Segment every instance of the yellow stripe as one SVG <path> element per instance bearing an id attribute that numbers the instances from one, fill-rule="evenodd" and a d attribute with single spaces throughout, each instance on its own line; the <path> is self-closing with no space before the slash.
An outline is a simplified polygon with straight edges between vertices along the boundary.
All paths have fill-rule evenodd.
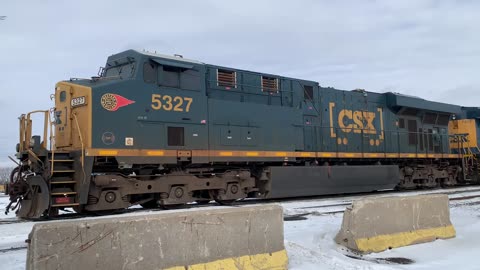
<path id="1" fill-rule="evenodd" d="M 362 154 L 360 153 L 348 153 L 340 152 L 339 154 L 338 152 L 338 157 L 346 157 L 350 158 L 361 157 Z"/>
<path id="2" fill-rule="evenodd" d="M 305 158 L 316 158 L 314 157 L 323 158 L 366 158 L 370 157 L 379 158 L 454 158 L 459 158 L 459 154 L 436 154 L 394 153 L 366 153 L 344 152 L 291 152 L 263 151 L 229 151 L 221 150 L 217 151 L 199 150 L 184 150 L 187 151 L 191 151 L 191 156 L 196 157 L 269 157 L 284 158 L 288 157 Z M 86 156 L 153 156 L 176 157 L 180 154 L 177 150 L 155 149 L 99 149 L 91 148 L 86 150 Z"/>
<path id="3" fill-rule="evenodd" d="M 277 252 L 260 254 L 254 255 L 248 255 L 239 257 L 235 257 L 213 261 L 214 262 L 203 263 L 185 266 L 178 266 L 167 268 L 165 270 L 216 270 L 220 269 L 237 270 L 262 270 L 260 269 L 269 270 L 281 270 L 288 269 L 288 257 L 285 249 Z"/>
<path id="4" fill-rule="evenodd" d="M 374 236 L 369 238 L 363 238 L 355 240 L 357 246 L 359 251 L 364 252 L 379 252 L 385 250 L 389 248 L 394 248 L 423 242 L 432 241 L 438 238 L 442 238 L 442 239 L 455 237 L 456 233 L 453 225 L 448 225 L 450 226 L 439 227 L 427 229 L 423 229 L 391 234 Z"/>
<path id="5" fill-rule="evenodd" d="M 317 152 L 317 156 L 320 157 L 332 157 L 336 156 L 336 153 L 322 152 Z"/>
<path id="6" fill-rule="evenodd" d="M 400 156 L 400 158 L 416 158 L 417 156 L 416 154 L 412 153 L 401 153 Z"/>
<path id="7" fill-rule="evenodd" d="M 311 152 L 298 152 L 296 156 L 299 157 L 315 157 L 315 153 Z"/>
<path id="8" fill-rule="evenodd" d="M 384 158 L 385 156 L 385 154 L 383 153 L 364 153 L 364 157 L 371 157 Z"/>
<path id="9" fill-rule="evenodd" d="M 114 150 L 99 150 L 98 153 L 98 155 L 103 156 L 116 156 L 118 153 L 118 151 Z"/>
<path id="10" fill-rule="evenodd" d="M 150 156 L 163 156 L 165 154 L 164 151 L 147 151 L 147 155 Z"/>

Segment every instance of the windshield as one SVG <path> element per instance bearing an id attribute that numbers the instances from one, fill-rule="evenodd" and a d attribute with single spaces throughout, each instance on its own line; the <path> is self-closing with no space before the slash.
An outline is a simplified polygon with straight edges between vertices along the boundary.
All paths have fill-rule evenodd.
<path id="1" fill-rule="evenodd" d="M 132 77 L 135 69 L 135 62 L 129 62 L 131 63 L 126 63 L 112 66 L 108 66 L 108 63 L 103 76 L 104 77 L 114 77 L 127 78 Z"/>

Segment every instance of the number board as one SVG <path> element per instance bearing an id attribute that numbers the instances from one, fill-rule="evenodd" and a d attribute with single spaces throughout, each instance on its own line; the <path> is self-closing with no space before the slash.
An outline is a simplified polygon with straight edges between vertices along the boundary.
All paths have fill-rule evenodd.
<path id="1" fill-rule="evenodd" d="M 171 111 L 180 112 L 189 112 L 191 104 L 192 104 L 193 98 L 189 97 L 174 96 L 174 97 L 168 95 L 152 94 L 152 103 L 151 105 L 152 109 L 157 110 Z"/>

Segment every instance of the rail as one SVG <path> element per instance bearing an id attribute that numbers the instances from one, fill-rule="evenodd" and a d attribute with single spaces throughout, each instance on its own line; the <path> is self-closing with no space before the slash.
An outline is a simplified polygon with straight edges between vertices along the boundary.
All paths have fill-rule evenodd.
<path id="1" fill-rule="evenodd" d="M 82 171 L 84 175 L 83 180 L 84 183 L 86 180 L 86 178 L 84 168 L 84 153 L 85 153 L 84 149 L 84 145 L 83 138 L 80 128 L 80 126 L 78 122 L 78 119 L 75 111 L 73 114 L 75 122 L 79 136 L 80 141 L 81 145 L 81 161 Z"/>
<path id="2" fill-rule="evenodd" d="M 52 124 L 49 113 L 49 110 L 38 110 L 27 113 L 29 114 L 22 114 L 19 119 L 20 123 L 20 136 L 19 153 L 29 150 L 31 145 L 32 133 L 32 120 L 31 118 L 33 114 L 43 113 L 45 118 L 44 122 L 43 141 L 41 141 L 41 146 L 45 149 L 47 149 L 47 137 L 50 133 L 49 141 L 50 139 L 50 145 L 51 147 L 52 133 L 51 126 Z"/>

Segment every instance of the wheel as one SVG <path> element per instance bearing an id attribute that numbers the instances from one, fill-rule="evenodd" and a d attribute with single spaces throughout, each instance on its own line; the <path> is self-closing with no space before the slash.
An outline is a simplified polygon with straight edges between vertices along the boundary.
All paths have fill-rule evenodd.
<path id="1" fill-rule="evenodd" d="M 20 169 L 20 166 L 17 167 L 16 167 L 11 171 L 10 178 L 10 183 L 14 183 L 18 178 L 18 173 Z"/>
<path id="2" fill-rule="evenodd" d="M 210 192 L 210 196 L 218 203 L 221 205 L 224 205 L 228 206 L 233 204 L 236 200 L 237 199 L 232 199 L 226 200 L 224 199 L 220 199 L 220 195 L 218 190 L 211 190 Z"/>

